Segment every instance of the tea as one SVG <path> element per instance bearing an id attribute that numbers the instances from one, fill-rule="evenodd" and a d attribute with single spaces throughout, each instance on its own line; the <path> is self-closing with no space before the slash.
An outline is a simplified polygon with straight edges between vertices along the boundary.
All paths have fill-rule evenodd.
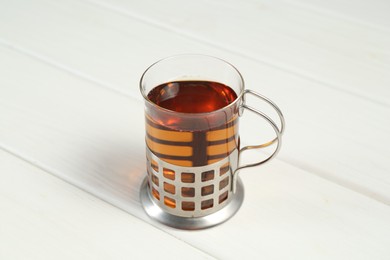
<path id="1" fill-rule="evenodd" d="M 226 157 L 233 151 L 238 148 L 238 120 L 237 116 L 230 116 L 226 113 L 221 112 L 222 116 L 213 118 L 211 122 L 204 119 L 209 127 L 199 130 L 199 120 L 192 120 L 180 121 L 180 116 L 173 114 L 170 117 L 146 116 L 146 141 L 149 148 L 154 154 L 163 160 L 176 165 L 185 166 L 202 166 L 216 162 Z M 161 107 L 175 112 L 196 114 L 212 112 L 223 108 L 227 106 L 237 99 L 237 94 L 229 87 L 221 83 L 208 81 L 176 81 L 159 85 L 151 90 L 148 94 L 148 99 L 152 102 Z"/>
<path id="2" fill-rule="evenodd" d="M 215 111 L 228 105 L 236 99 L 237 97 L 236 93 L 229 87 L 221 83 L 205 81 L 178 81 L 176 82 L 171 82 L 157 86 L 148 93 L 149 100 L 161 107 L 177 112 L 188 113 L 202 113 Z"/>

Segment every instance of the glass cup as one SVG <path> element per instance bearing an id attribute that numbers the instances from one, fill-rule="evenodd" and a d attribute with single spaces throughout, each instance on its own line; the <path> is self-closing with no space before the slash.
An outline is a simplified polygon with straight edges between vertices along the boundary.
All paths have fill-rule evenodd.
<path id="1" fill-rule="evenodd" d="M 141 201 L 147 214 L 162 223 L 180 229 L 200 229 L 216 225 L 225 221 L 235 214 L 242 203 L 244 195 L 242 183 L 238 177 L 238 171 L 244 168 L 261 165 L 275 157 L 281 147 L 281 139 L 284 129 L 284 117 L 279 108 L 267 98 L 253 91 L 245 89 L 242 76 L 234 66 L 227 62 L 212 56 L 190 54 L 173 56 L 156 62 L 145 71 L 140 81 L 140 89 L 145 102 L 147 176 L 141 188 Z M 246 109 L 270 123 L 276 136 L 273 140 L 259 145 L 240 147 L 239 128 L 239 119 Z M 240 166 L 240 155 L 246 150 L 263 148 L 275 144 L 275 149 L 271 155 L 260 161 Z M 246 95 L 251 95 L 271 105 L 279 116 L 280 127 L 269 117 L 262 112 L 246 104 Z"/>

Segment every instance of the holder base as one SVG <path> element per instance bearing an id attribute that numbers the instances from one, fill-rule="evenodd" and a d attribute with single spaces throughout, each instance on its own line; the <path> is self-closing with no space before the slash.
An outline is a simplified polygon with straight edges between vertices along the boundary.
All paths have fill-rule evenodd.
<path id="1" fill-rule="evenodd" d="M 148 192 L 147 178 L 145 178 L 143 182 L 141 187 L 140 196 L 141 202 L 145 211 L 152 219 L 156 220 L 161 223 L 174 228 L 188 230 L 196 230 L 203 229 L 217 225 L 222 223 L 226 221 L 234 215 L 239 209 L 243 201 L 244 197 L 244 189 L 240 178 L 237 178 L 236 189 L 233 198 L 225 207 L 214 213 L 201 217 L 194 217 L 196 218 L 175 216 L 164 211 L 151 199 L 149 191 Z"/>

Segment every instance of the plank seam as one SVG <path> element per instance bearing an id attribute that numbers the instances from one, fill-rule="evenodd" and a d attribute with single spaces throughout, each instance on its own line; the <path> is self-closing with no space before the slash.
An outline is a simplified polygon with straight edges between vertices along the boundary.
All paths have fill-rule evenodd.
<path id="1" fill-rule="evenodd" d="M 64 182 L 82 191 L 87 193 L 92 196 L 116 208 L 149 225 L 182 242 L 196 250 L 203 253 L 211 258 L 218 259 L 217 257 L 210 254 L 180 238 L 162 229 L 155 225 L 151 222 L 145 221 L 145 220 L 118 206 L 108 200 L 104 199 L 99 196 L 97 196 L 81 183 L 77 183 L 70 179 L 66 178 L 66 175 L 58 174 L 58 171 L 49 168 L 39 163 L 38 161 L 30 159 L 5 146 L 4 144 L 0 144 L 0 149 L 5 152 L 40 170 L 55 177 Z"/>
<path id="2" fill-rule="evenodd" d="M 379 30 L 381 31 L 390 32 L 390 29 L 381 25 L 362 20 L 357 19 L 350 15 L 341 13 L 333 10 L 322 7 L 317 7 L 307 4 L 294 1 L 284 1 L 282 2 L 291 5 L 289 6 L 293 6 L 296 8 L 300 8 L 304 10 L 308 10 L 319 14 L 328 16 L 340 19 L 341 20 L 352 23 L 356 23 L 357 25 L 361 25 L 369 27 L 373 29 Z"/>
<path id="3" fill-rule="evenodd" d="M 39 54 L 37 54 L 29 50 L 8 42 L 0 38 L 0 44 L 22 55 L 25 55 L 42 63 L 47 64 L 59 70 L 67 72 L 76 77 L 96 85 L 101 88 L 112 93 L 134 99 L 137 101 L 142 102 L 134 95 L 129 94 L 112 88 L 110 85 L 95 79 L 88 75 L 77 71 L 62 64 L 51 60 Z M 385 198 L 376 193 L 361 189 L 358 185 L 354 185 L 345 181 L 328 176 L 324 176 L 327 174 L 318 173 L 313 168 L 313 172 L 309 171 L 302 167 L 299 162 L 294 162 L 288 159 L 284 159 L 278 158 L 280 160 L 294 167 L 304 170 L 309 173 L 322 178 L 323 179 L 348 189 L 355 192 L 362 194 L 372 199 L 380 202 L 386 205 L 390 205 L 390 202 Z M 374 195 L 380 197 L 378 198 L 372 197 Z M 74 186 L 79 187 L 75 183 Z M 91 194 L 96 197 L 93 193 L 89 193 Z M 69 183 L 73 182 L 67 181 Z"/>
<path id="4" fill-rule="evenodd" d="M 323 171 L 307 165 L 296 160 L 292 159 L 281 158 L 277 158 L 282 161 L 299 169 L 314 175 L 329 182 L 364 196 L 368 198 L 381 203 L 387 206 L 390 206 L 390 201 L 385 197 L 379 194 L 380 193 L 373 192 L 356 183 L 351 182 L 347 180 L 338 178 L 334 176 L 330 176 L 330 175 Z"/>
<path id="5" fill-rule="evenodd" d="M 390 105 L 383 101 L 368 97 L 364 96 L 364 93 L 356 92 L 348 90 L 341 88 L 338 84 L 333 84 L 323 80 L 317 79 L 309 73 L 306 73 L 302 71 L 295 70 L 288 66 L 278 63 L 273 62 L 268 59 L 263 59 L 255 58 L 241 51 L 237 50 L 230 49 L 222 45 L 213 42 L 201 37 L 192 34 L 169 25 L 160 23 L 154 20 L 123 9 L 109 4 L 104 3 L 99 3 L 93 0 L 83 0 L 83 1 L 91 4 L 101 8 L 139 21 L 151 26 L 167 31 L 172 32 L 187 38 L 211 47 L 219 49 L 242 57 L 252 61 L 260 63 L 273 68 L 287 73 L 294 76 L 302 78 L 311 82 L 317 83 L 321 86 L 329 88 L 370 102 L 388 108 Z"/>
<path id="6" fill-rule="evenodd" d="M 0 45 L 8 49 L 10 49 L 16 52 L 34 59 L 47 65 L 49 65 L 55 68 L 66 72 L 80 79 L 85 80 L 94 84 L 106 90 L 122 96 L 130 97 L 140 101 L 140 99 L 134 94 L 130 94 L 126 92 L 120 90 L 113 85 L 102 81 L 95 78 L 94 77 L 80 71 L 74 69 L 38 53 L 32 51 L 23 47 L 12 43 L 4 39 L 0 38 Z"/>

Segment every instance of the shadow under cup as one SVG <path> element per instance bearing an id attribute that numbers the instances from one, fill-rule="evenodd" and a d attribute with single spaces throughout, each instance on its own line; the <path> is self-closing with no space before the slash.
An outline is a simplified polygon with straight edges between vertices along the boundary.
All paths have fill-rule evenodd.
<path id="1" fill-rule="evenodd" d="M 243 199 L 243 189 L 240 179 L 233 176 L 239 166 L 239 150 L 238 119 L 243 105 L 244 83 L 241 74 L 230 64 L 217 58 L 201 55 L 178 55 L 157 62 L 148 68 L 141 78 L 140 87 L 145 103 L 147 176 L 141 190 L 141 200 L 148 215 L 157 220 L 169 226 L 184 229 L 199 229 L 216 225 L 230 218 L 239 208 Z M 227 103 L 218 103 L 219 99 Z M 195 96 L 199 97 L 203 95 L 196 101 Z"/>

